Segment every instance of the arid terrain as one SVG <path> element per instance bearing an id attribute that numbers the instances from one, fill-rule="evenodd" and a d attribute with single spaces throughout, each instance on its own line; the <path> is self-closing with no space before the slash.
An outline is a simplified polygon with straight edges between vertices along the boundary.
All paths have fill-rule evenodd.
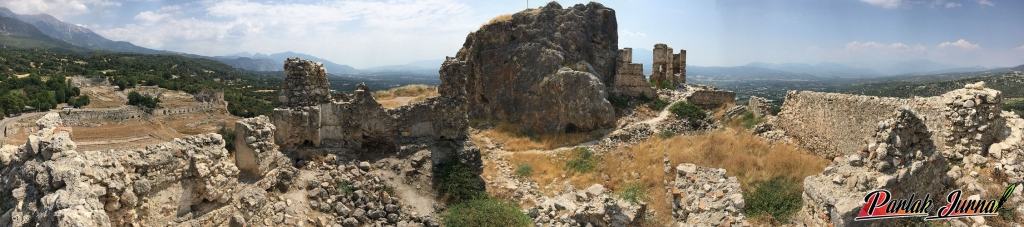
<path id="1" fill-rule="evenodd" d="M 650 53 L 620 45 L 617 11 L 598 2 L 565 6 L 553 1 L 542 6 L 495 17 L 467 35 L 463 46 L 437 66 L 438 85 L 416 84 L 375 88 L 367 83 L 341 84 L 329 67 L 337 65 L 303 56 L 284 58 L 279 72 L 217 71 L 228 66 L 211 60 L 150 59 L 131 55 L 118 58 L 154 61 L 125 68 L 165 67 L 180 71 L 147 74 L 146 70 L 124 73 L 86 68 L 81 75 L 48 75 L 14 76 L 7 84 L 29 84 L 0 95 L 0 109 L 16 109 L 0 122 L 3 131 L 0 152 L 0 226 L 908 226 L 1020 226 L 1024 221 L 1024 187 L 1012 187 L 1024 182 L 1024 119 L 1014 110 L 1020 90 L 999 91 L 982 79 L 957 78 L 956 86 L 943 85 L 940 93 L 891 97 L 790 89 L 774 100 L 720 88 L 687 78 L 687 50 L 664 43 L 649 43 Z M 995 211 L 960 212 L 970 217 L 924 220 L 926 213 L 903 219 L 864 219 L 865 196 L 881 189 L 897 198 L 930 194 L 939 208 L 946 192 L 961 190 L 964 198 L 979 201 L 1006 198 Z M 101 65 L 111 60 L 88 55 L 80 65 Z M 652 57 L 649 76 L 637 59 Z M 1021 70 L 1011 69 L 998 75 L 1014 78 Z"/>

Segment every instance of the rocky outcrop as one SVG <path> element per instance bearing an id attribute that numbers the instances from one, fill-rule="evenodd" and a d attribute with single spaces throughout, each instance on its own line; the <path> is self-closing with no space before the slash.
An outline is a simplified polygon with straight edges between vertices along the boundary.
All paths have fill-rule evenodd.
<path id="1" fill-rule="evenodd" d="M 289 107 L 315 106 L 322 103 L 330 102 L 331 98 L 330 87 L 326 76 L 325 69 L 321 63 L 295 58 L 288 58 L 284 63 L 285 79 L 282 83 L 280 100 L 283 105 Z"/>
<path id="2" fill-rule="evenodd" d="M 582 191 L 569 190 L 554 197 L 542 197 L 538 206 L 528 209 L 528 213 L 534 220 L 534 224 L 540 226 L 638 226 L 642 223 L 646 210 L 646 203 L 635 204 L 613 196 L 609 194 L 608 190 L 598 183 Z"/>
<path id="3" fill-rule="evenodd" d="M 528 10 L 514 14 L 507 20 L 500 20 L 484 25 L 477 31 L 469 34 L 463 46 L 454 59 L 449 59 L 441 71 L 441 92 L 464 82 L 470 118 L 519 124 L 526 130 L 538 133 L 549 133 L 569 131 L 585 131 L 609 127 L 614 123 L 614 110 L 606 99 L 608 86 L 613 83 L 617 61 L 617 24 L 614 10 L 597 3 L 564 8 L 557 3 L 553 2 L 541 8 Z M 450 75 L 454 73 L 463 73 L 466 75 Z"/>
<path id="4" fill-rule="evenodd" d="M 724 169 L 700 167 L 693 164 L 685 163 L 678 165 L 675 169 L 675 179 L 671 187 L 673 217 L 674 217 L 678 226 L 729 226 L 748 225 L 742 212 L 744 201 L 740 185 L 736 177 L 727 177 Z"/>

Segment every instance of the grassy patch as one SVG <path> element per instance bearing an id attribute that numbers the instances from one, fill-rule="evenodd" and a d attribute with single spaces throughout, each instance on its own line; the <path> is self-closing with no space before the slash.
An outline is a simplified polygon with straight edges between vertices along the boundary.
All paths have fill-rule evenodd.
<path id="1" fill-rule="evenodd" d="M 1024 98 L 1009 98 L 1003 101 L 1003 110 L 1015 112 L 1016 114 L 1024 116 Z"/>
<path id="2" fill-rule="evenodd" d="M 343 180 L 339 182 L 338 182 L 336 186 L 337 190 L 343 195 L 348 196 L 354 193 L 355 189 L 351 182 L 347 180 Z"/>
<path id="3" fill-rule="evenodd" d="M 801 192 L 802 194 L 801 182 L 791 179 L 783 177 L 776 177 L 766 181 L 755 183 L 754 190 L 750 191 L 744 191 L 744 199 L 746 207 L 744 211 L 748 216 L 753 217 L 768 215 L 776 222 L 787 223 L 792 215 L 798 211 L 802 204 Z"/>
<path id="4" fill-rule="evenodd" d="M 760 123 L 765 122 L 763 118 L 755 116 L 753 112 L 747 111 L 738 117 L 728 123 L 731 126 L 741 127 L 747 129 L 751 129 L 755 127 Z"/>
<path id="5" fill-rule="evenodd" d="M 672 105 L 669 110 L 680 119 L 688 119 L 692 121 L 704 119 L 707 115 L 702 109 L 694 105 L 687 102 L 678 102 Z"/>
<path id="6" fill-rule="evenodd" d="M 541 150 L 547 150 L 579 144 L 588 141 L 596 139 L 601 137 L 601 131 L 569 133 L 535 134 L 525 133 L 512 124 L 500 124 L 493 128 L 484 130 L 480 133 L 472 135 L 472 139 L 482 145 L 482 138 L 488 138 L 491 142 L 502 145 L 503 150 L 512 151 Z"/>
<path id="7" fill-rule="evenodd" d="M 627 201 L 634 203 L 646 202 L 648 200 L 647 193 L 647 188 L 642 184 L 633 182 L 635 183 L 628 183 L 620 190 L 619 195 L 622 198 Z"/>
<path id="8" fill-rule="evenodd" d="M 527 164 L 519 164 L 515 171 L 515 175 L 523 178 L 531 176 L 533 172 L 533 169 L 531 165 Z"/>
<path id="9" fill-rule="evenodd" d="M 459 202 L 482 198 L 486 195 L 483 180 L 467 165 L 456 162 L 440 166 L 437 173 L 440 178 L 438 184 L 438 189 L 444 198 L 450 202 Z"/>
<path id="10" fill-rule="evenodd" d="M 649 108 L 656 111 L 660 111 L 662 110 L 670 104 L 668 101 L 658 98 L 656 98 L 647 103 L 647 104 Z"/>
<path id="11" fill-rule="evenodd" d="M 482 198 L 467 201 L 450 207 L 443 215 L 443 226 L 456 227 L 475 227 L 479 226 L 484 227 L 506 227 L 531 226 L 532 220 L 514 204 L 496 199 L 492 198 Z"/>
<path id="12" fill-rule="evenodd" d="M 579 147 L 574 149 L 571 157 L 566 163 L 566 169 L 571 172 L 582 173 L 587 173 L 591 171 L 596 167 L 597 161 L 592 152 L 589 148 L 583 147 Z"/>

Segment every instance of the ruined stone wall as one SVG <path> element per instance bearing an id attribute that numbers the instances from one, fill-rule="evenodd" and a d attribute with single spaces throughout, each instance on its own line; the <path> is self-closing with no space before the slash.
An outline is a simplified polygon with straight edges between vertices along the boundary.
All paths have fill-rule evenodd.
<path id="1" fill-rule="evenodd" d="M 730 91 L 716 90 L 704 89 L 706 90 L 699 90 L 693 91 L 691 96 L 687 97 L 687 102 L 691 103 L 705 109 L 713 109 L 721 107 L 727 105 L 735 103 L 735 93 Z"/>
<path id="2" fill-rule="evenodd" d="M 632 63 L 632 49 L 630 48 L 619 49 L 619 61 L 617 68 L 613 90 L 614 93 L 627 96 L 652 98 L 656 96 L 655 92 L 650 83 L 644 78 L 643 71 L 643 65 Z"/>
<path id="3" fill-rule="evenodd" d="M 924 99 L 913 101 L 906 99 L 854 95 L 805 91 L 791 91 L 787 95 L 777 122 L 777 127 L 786 131 L 786 135 L 790 136 L 813 153 L 830 158 L 858 151 L 863 144 L 864 139 L 872 135 L 877 127 L 875 123 L 890 117 L 892 112 L 905 105 L 923 109 L 925 117 L 933 112 Z M 934 117 L 926 120 L 927 123 L 938 119 Z M 937 122 L 928 125 L 938 126 Z"/>
<path id="4" fill-rule="evenodd" d="M 757 117 L 762 117 L 766 116 L 771 115 L 772 104 L 770 100 L 761 97 L 755 96 L 751 96 L 748 101 L 747 109 L 751 112 Z"/>
<path id="5" fill-rule="evenodd" d="M 321 63 L 295 58 L 289 58 L 284 62 L 285 79 L 282 83 L 281 94 L 280 98 L 282 105 L 289 107 L 294 107 L 311 106 L 323 103 L 327 103 L 331 100 L 330 87 L 326 75 L 325 69 Z"/>
<path id="6" fill-rule="evenodd" d="M 110 109 L 78 109 L 64 110 L 59 112 L 60 116 L 68 126 L 82 126 L 107 122 L 117 122 L 134 119 L 138 119 L 148 117 L 148 114 L 143 110 L 134 106 L 125 106 L 125 107 Z"/>
<path id="7" fill-rule="evenodd" d="M 675 81 L 678 83 L 686 83 L 686 50 L 681 48 L 679 53 L 674 55 L 675 60 L 674 63 L 674 70 L 673 72 L 675 76 Z"/>
<path id="8" fill-rule="evenodd" d="M 963 153 L 976 153 L 995 142 L 995 133 L 1000 129 L 999 106 L 1002 98 L 998 90 L 987 89 L 982 87 L 955 90 L 941 96 L 907 99 L 802 91 L 788 93 L 776 126 L 803 146 L 815 153 L 830 158 L 858 151 L 864 139 L 871 135 L 877 127 L 875 123 L 883 120 L 893 111 L 905 105 L 921 116 L 928 128 L 937 132 L 932 135 L 938 149 L 955 156 L 963 156 Z"/>
<path id="9" fill-rule="evenodd" d="M 674 68 L 672 67 L 676 64 L 673 61 L 673 50 L 668 45 L 659 43 L 655 45 L 653 52 L 652 74 L 650 79 L 652 83 L 660 86 L 664 83 L 674 87 L 676 84 L 673 77 Z"/>

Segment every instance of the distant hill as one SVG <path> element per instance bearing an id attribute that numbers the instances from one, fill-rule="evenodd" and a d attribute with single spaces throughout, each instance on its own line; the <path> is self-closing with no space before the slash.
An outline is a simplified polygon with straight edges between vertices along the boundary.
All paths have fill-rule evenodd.
<path id="1" fill-rule="evenodd" d="M 16 14 L 6 8 L 0 7 L 0 16 L 13 18 L 32 25 L 42 33 L 51 38 L 59 40 L 78 47 L 94 50 L 100 50 L 118 52 L 153 54 L 165 53 L 164 52 L 140 47 L 127 42 L 119 41 L 113 41 L 103 37 L 88 29 L 80 26 L 64 22 L 50 15 L 45 14 L 27 15 L 22 15 Z"/>
<path id="2" fill-rule="evenodd" d="M 27 49 L 38 48 L 50 48 L 75 49 L 75 47 L 65 42 L 54 39 L 44 34 L 32 25 L 11 17 L 0 16 L 0 47 L 7 48 Z"/>
<path id="3" fill-rule="evenodd" d="M 837 63 L 824 62 L 822 63 L 809 64 L 805 63 L 751 63 L 746 66 L 763 68 L 801 74 L 807 74 L 819 77 L 838 78 L 864 78 L 881 76 L 881 73 L 871 69 L 851 66 Z"/>
<path id="4" fill-rule="evenodd" d="M 314 56 L 306 54 L 293 52 L 281 52 L 283 53 L 265 54 L 259 54 L 243 53 L 227 56 L 223 56 L 213 57 L 213 59 L 237 68 L 253 71 L 283 71 L 283 64 L 286 59 L 292 57 L 299 57 L 307 60 L 311 60 L 323 63 L 328 73 L 335 74 L 354 74 L 360 71 L 348 65 L 339 64 Z"/>
<path id="5" fill-rule="evenodd" d="M 365 73 L 384 74 L 397 74 L 402 73 L 407 74 L 436 76 L 440 74 L 438 71 L 444 60 L 438 59 L 436 60 L 427 60 L 417 61 L 405 64 L 381 66 L 367 68 L 360 70 Z"/>

